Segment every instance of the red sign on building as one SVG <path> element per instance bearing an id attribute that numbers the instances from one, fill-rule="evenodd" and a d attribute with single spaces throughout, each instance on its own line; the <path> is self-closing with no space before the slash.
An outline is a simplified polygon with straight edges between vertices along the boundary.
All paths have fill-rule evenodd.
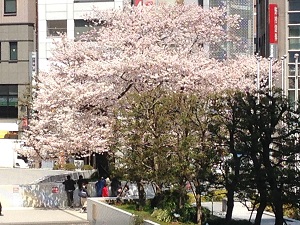
<path id="1" fill-rule="evenodd" d="M 277 4 L 269 4 L 269 43 L 272 44 L 277 44 L 278 42 L 278 8 Z"/>
<path id="2" fill-rule="evenodd" d="M 52 187 L 52 193 L 58 193 L 59 191 L 58 187 L 57 186 L 53 186 L 55 187 Z"/>

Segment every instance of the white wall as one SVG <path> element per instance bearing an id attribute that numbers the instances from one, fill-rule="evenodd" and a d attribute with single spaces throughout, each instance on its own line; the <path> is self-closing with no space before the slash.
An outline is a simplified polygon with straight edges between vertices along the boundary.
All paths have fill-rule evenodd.
<path id="1" fill-rule="evenodd" d="M 57 37 L 53 38 L 47 37 L 47 20 L 67 20 L 67 36 L 70 38 L 74 38 L 74 19 L 84 19 L 85 14 L 92 11 L 93 7 L 98 8 L 102 10 L 111 9 L 121 9 L 123 6 L 123 0 L 116 0 L 112 2 L 96 2 L 74 3 L 74 0 L 38 0 L 38 16 L 39 20 L 38 22 L 39 30 L 38 28 L 39 42 L 39 70 L 45 70 L 48 68 L 48 64 L 47 59 L 51 57 L 51 50 L 53 46 L 51 43 L 55 40 L 60 40 Z"/>
<path id="2" fill-rule="evenodd" d="M 0 149 L 1 153 L 0 162 L 0 167 L 5 167 L 12 168 L 14 163 L 15 151 L 15 146 L 14 139 L 0 139 Z"/>
<path id="3" fill-rule="evenodd" d="M 12 168 L 14 163 L 14 159 L 17 156 L 15 151 L 18 145 L 19 144 L 15 142 L 18 140 L 12 139 L 0 139 L 0 149 L 1 153 L 0 162 L 0 167 L 5 167 Z M 4 132 L 13 131 L 18 131 L 18 127 L 17 123 L 0 123 L 0 131 Z"/>
<path id="4" fill-rule="evenodd" d="M 125 211 L 108 204 L 103 201 L 103 199 L 97 198 L 88 198 L 87 203 L 87 218 L 90 223 L 94 225 L 110 224 L 117 225 L 129 225 L 134 224 L 134 215 Z M 158 225 L 160 224 L 147 220 L 145 222 L 144 220 L 144 225 Z"/>

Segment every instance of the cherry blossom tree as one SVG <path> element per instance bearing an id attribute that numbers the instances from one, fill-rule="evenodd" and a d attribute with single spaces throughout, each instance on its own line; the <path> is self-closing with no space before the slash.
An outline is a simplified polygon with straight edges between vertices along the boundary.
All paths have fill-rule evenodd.
<path id="1" fill-rule="evenodd" d="M 241 56 L 227 60 L 222 61 L 209 57 L 209 44 L 221 44 L 225 41 L 239 42 L 234 35 L 234 31 L 239 28 L 239 17 L 227 15 L 225 8 L 213 8 L 206 10 L 194 5 L 162 5 L 158 6 L 140 6 L 136 7 L 126 6 L 121 10 L 110 10 L 106 11 L 96 10 L 86 18 L 94 22 L 94 28 L 76 40 L 68 39 L 64 35 L 55 45 L 49 70 L 40 72 L 37 81 L 33 103 L 33 114 L 25 136 L 27 148 L 23 153 L 30 157 L 51 158 L 59 156 L 67 157 L 76 154 L 82 155 L 109 150 L 107 141 L 111 136 L 111 106 L 117 104 L 120 98 L 130 92 L 135 91 L 139 92 L 160 86 L 175 92 L 180 91 L 193 92 L 201 96 L 228 88 L 251 89 L 255 87 L 254 80 L 256 73 L 256 62 L 254 57 Z M 266 77 L 268 69 L 261 60 L 261 76 Z"/>
<path id="2" fill-rule="evenodd" d="M 117 105 L 120 99 L 129 93 L 134 92 L 139 93 L 159 87 L 174 92 L 187 92 L 204 98 L 213 93 L 220 92 L 227 89 L 250 90 L 256 88 L 255 79 L 257 72 L 257 62 L 255 58 L 241 55 L 222 60 L 211 58 L 209 52 L 210 45 L 222 45 L 226 40 L 238 44 L 239 39 L 234 36 L 235 30 L 239 28 L 240 17 L 228 15 L 224 8 L 213 8 L 206 10 L 196 5 L 161 5 L 157 6 L 140 6 L 136 7 L 126 6 L 121 10 L 114 10 L 102 11 L 97 9 L 86 18 L 94 22 L 94 28 L 77 39 L 69 39 L 63 36 L 56 43 L 53 51 L 49 70 L 41 72 L 37 78 L 33 100 L 33 114 L 26 132 L 25 137 L 27 147 L 22 153 L 28 156 L 46 159 L 58 157 L 67 158 L 73 155 L 85 155 L 94 152 L 109 151 L 109 141 L 112 137 L 113 106 Z M 266 84 L 269 70 L 269 62 L 263 58 L 260 62 L 260 71 L 262 87 Z"/>

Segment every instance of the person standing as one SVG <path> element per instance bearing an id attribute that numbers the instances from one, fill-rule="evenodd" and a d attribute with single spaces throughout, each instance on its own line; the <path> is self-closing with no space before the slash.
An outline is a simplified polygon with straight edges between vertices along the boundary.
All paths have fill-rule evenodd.
<path id="1" fill-rule="evenodd" d="M 132 198 L 133 196 L 133 191 L 128 187 L 130 186 L 126 185 L 124 187 L 124 194 L 125 192 L 124 197 L 128 198 Z"/>
<path id="2" fill-rule="evenodd" d="M 100 178 L 99 178 L 97 182 L 95 184 L 96 189 L 97 197 L 102 197 L 102 190 L 105 184 L 106 184 L 106 180 L 102 177 Z"/>
<path id="3" fill-rule="evenodd" d="M 103 188 L 102 191 L 102 197 L 109 197 L 109 192 L 107 184 L 105 183 Z"/>
<path id="4" fill-rule="evenodd" d="M 67 179 L 62 183 L 65 185 L 65 189 L 67 196 L 68 206 L 72 208 L 73 208 L 73 203 L 74 199 L 73 194 L 74 194 L 75 186 L 76 182 L 73 179 L 72 180 L 70 175 L 67 175 Z"/>
<path id="5" fill-rule="evenodd" d="M 111 182 L 111 196 L 113 197 L 117 197 L 118 195 L 118 191 L 121 186 L 121 183 L 117 177 L 114 177 Z"/>
<path id="6" fill-rule="evenodd" d="M 78 189 L 81 190 L 82 188 L 83 183 L 85 182 L 86 183 L 85 179 L 83 179 L 83 175 L 79 175 L 79 179 L 77 181 Z"/>
<path id="7" fill-rule="evenodd" d="M 87 204 L 87 197 L 91 197 L 90 196 L 87 189 L 87 184 L 85 183 L 83 183 L 79 193 L 80 200 L 82 208 L 81 208 L 80 212 L 86 212 Z"/>

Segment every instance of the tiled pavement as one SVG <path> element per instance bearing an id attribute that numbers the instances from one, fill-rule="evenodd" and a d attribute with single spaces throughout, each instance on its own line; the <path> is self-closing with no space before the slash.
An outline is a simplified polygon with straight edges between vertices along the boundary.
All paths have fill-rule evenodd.
<path id="1" fill-rule="evenodd" d="M 0 216 L 0 224 L 11 225 L 59 225 L 88 225 L 89 223 L 87 220 L 87 213 L 80 213 L 79 208 L 73 209 L 43 209 L 25 208 L 21 208 L 11 207 L 13 208 L 3 209 L 3 216 Z"/>

